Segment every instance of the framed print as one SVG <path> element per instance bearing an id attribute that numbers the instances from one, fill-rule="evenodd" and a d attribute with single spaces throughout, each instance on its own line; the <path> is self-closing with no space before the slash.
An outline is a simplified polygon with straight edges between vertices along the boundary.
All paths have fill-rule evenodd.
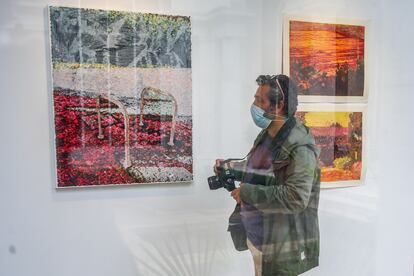
<path id="1" fill-rule="evenodd" d="M 366 165 L 366 125 L 366 106 L 354 104 L 353 105 L 341 104 L 300 104 L 296 115 L 310 130 L 315 139 L 316 144 L 320 150 L 321 184 L 321 188 L 331 188 L 353 186 L 364 184 Z"/>
<path id="2" fill-rule="evenodd" d="M 283 31 L 283 73 L 291 77 L 298 85 L 299 102 L 336 102 L 340 103 L 355 102 L 366 102 L 368 90 L 367 83 L 367 59 L 366 54 L 367 44 L 366 40 L 367 28 L 367 22 L 361 21 L 341 20 L 337 19 L 331 20 L 316 18 L 292 16 L 285 16 Z"/>
<path id="3" fill-rule="evenodd" d="M 49 6 L 50 39 L 56 156 L 57 188 L 131 184 L 187 182 L 192 180 L 192 92 L 191 69 L 191 25 L 189 17 L 143 13 Z"/>

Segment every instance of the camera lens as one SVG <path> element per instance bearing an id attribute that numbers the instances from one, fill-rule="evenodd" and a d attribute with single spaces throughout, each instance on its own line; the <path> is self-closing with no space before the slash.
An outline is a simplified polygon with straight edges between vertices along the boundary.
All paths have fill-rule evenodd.
<path id="1" fill-rule="evenodd" d="M 215 190 L 220 188 L 223 187 L 223 186 L 220 181 L 218 177 L 216 176 L 212 176 L 208 178 L 208 183 L 211 190 Z"/>

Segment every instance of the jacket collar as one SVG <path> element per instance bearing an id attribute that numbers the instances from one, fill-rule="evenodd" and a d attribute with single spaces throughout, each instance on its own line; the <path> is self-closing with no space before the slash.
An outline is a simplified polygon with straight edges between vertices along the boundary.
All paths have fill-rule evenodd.
<path id="1" fill-rule="evenodd" d="M 282 138 L 284 138 L 281 144 L 281 150 L 280 154 L 286 158 L 289 156 L 293 149 L 299 146 L 306 146 L 312 150 L 318 158 L 320 154 L 320 149 L 316 146 L 315 141 L 313 137 L 310 132 L 309 128 L 304 125 L 301 121 L 293 116 L 291 116 L 282 127 L 274 138 L 271 144 L 273 150 L 280 143 Z M 251 153 L 265 137 L 267 134 L 267 129 L 263 129 L 258 135 L 254 142 L 253 147 L 250 152 Z"/>

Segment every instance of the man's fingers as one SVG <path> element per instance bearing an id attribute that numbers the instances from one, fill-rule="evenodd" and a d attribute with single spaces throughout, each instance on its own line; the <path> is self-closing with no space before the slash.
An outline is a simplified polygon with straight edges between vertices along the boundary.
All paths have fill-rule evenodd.
<path id="1" fill-rule="evenodd" d="M 225 159 L 217 159 L 216 158 L 215 163 L 213 167 L 213 169 L 216 175 L 218 174 L 218 168 L 220 165 L 220 163 Z"/>
<path id="2" fill-rule="evenodd" d="M 216 168 L 217 167 L 221 164 L 220 163 L 219 159 L 216 159 L 215 164 Z"/>

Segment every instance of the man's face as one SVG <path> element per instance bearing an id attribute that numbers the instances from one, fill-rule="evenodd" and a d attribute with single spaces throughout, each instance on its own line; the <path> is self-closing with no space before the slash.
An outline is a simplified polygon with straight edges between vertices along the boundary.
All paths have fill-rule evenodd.
<path id="1" fill-rule="evenodd" d="M 254 100 L 253 104 L 268 112 L 271 112 L 271 104 L 268 97 L 268 93 L 270 89 L 270 86 L 268 85 L 262 85 L 258 86 L 257 90 L 254 96 Z"/>

